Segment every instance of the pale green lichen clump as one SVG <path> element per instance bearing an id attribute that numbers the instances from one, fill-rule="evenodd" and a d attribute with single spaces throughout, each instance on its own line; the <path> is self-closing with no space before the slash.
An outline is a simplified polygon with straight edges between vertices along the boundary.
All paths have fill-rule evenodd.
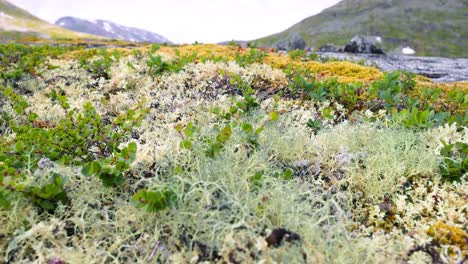
<path id="1" fill-rule="evenodd" d="M 142 103 L 150 110 L 122 148 L 135 141 L 137 148 L 136 157 L 125 177 L 126 182 L 117 188 L 105 188 L 97 177 L 84 177 L 79 166 L 63 165 L 45 160 L 39 169 L 27 171 L 24 183 L 45 183 L 53 171 L 65 176 L 69 203 L 59 205 L 52 213 L 39 209 L 25 199 L 14 200 L 9 208 L 0 208 L 0 259 L 12 263 L 329 263 L 427 263 L 436 258 L 444 263 L 461 263 L 467 259 L 467 191 L 466 174 L 460 181 L 450 182 L 443 180 L 440 171 L 442 141 L 468 143 L 466 126 L 456 123 L 418 129 L 408 128 L 393 120 L 388 110 L 357 108 L 352 113 L 337 100 L 307 100 L 290 92 L 292 81 L 290 74 L 273 65 L 257 62 L 242 66 L 234 61 L 209 60 L 188 62 L 179 70 L 165 72 L 156 76 L 149 74 L 148 54 L 125 55 L 109 67 L 109 78 L 96 76 L 83 68 L 78 60 L 56 59 L 50 61 L 59 68 L 44 70 L 41 78 L 24 77 L 16 83 L 16 90 L 23 93 L 29 105 L 28 109 L 51 129 L 67 116 L 66 109 L 51 101 L 52 90 L 63 90 L 71 109 L 82 110 L 85 102 L 91 102 L 103 118 L 114 117 Z M 135 206 L 132 196 L 141 189 L 152 190 L 170 190 L 178 198 L 162 210 L 149 212 Z M 258 106 L 243 113 L 231 110 L 248 96 L 240 90 L 241 86 L 253 88 Z M 14 143 L 15 135 L 6 128 L 0 139 L 0 146 Z M 272 244 L 272 236 L 279 228 L 291 232 L 285 238 Z M 163 48 L 156 52 L 166 61 L 174 60 L 174 54 Z M 322 120 L 320 129 L 311 129 L 311 120 Z M 354 65 L 356 72 L 378 71 Z M 3 104 L 0 110 L 14 114 L 9 104 Z M 334 68 L 317 64 L 316 71 Z M 260 128 L 264 129 L 255 135 L 249 133 Z M 342 80 L 352 78 L 347 71 Z M 222 115 L 233 112 L 229 120 Z"/>

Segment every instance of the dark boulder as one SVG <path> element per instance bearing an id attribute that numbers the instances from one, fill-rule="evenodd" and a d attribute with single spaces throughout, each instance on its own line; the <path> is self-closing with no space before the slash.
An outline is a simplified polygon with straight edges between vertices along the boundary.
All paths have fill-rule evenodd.
<path id="1" fill-rule="evenodd" d="M 353 53 L 374 54 L 385 54 L 383 50 L 377 46 L 378 42 L 376 37 L 356 36 L 350 40 L 350 41 L 344 48 L 344 52 Z"/>
<path id="2" fill-rule="evenodd" d="M 273 45 L 273 47 L 279 50 L 304 50 L 308 47 L 303 37 L 298 33 L 291 34 L 288 38 L 280 40 Z"/>

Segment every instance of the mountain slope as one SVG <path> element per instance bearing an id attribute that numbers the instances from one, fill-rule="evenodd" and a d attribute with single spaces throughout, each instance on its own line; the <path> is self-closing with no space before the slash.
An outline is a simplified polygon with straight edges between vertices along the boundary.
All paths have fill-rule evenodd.
<path id="1" fill-rule="evenodd" d="M 100 20 L 90 21 L 78 18 L 72 17 L 63 17 L 57 20 L 55 24 L 64 28 L 76 31 L 110 38 L 135 42 L 170 43 L 168 39 L 158 34 L 141 29 L 123 26 L 110 21 Z"/>
<path id="2" fill-rule="evenodd" d="M 286 39 L 294 33 L 298 33 L 302 35 L 309 46 L 317 48 L 328 43 L 343 45 L 355 35 L 359 34 L 364 35 L 381 36 L 383 40 L 383 47 L 390 52 L 400 52 L 403 48 L 408 46 L 415 50 L 417 55 L 459 57 L 468 57 L 468 26 L 468 2 L 464 0 L 345 0 L 332 7 L 325 10 L 320 14 L 307 18 L 288 29 L 280 33 L 257 40 L 258 44 L 262 46 L 271 46 L 279 40 Z"/>
<path id="3" fill-rule="evenodd" d="M 28 12 L 4 0 L 0 0 L 0 40 L 16 40 L 28 37 L 36 37 L 50 39 L 72 39 L 85 38 L 90 39 L 103 38 L 96 36 L 75 32 L 53 25 L 32 15 Z"/>
<path id="4" fill-rule="evenodd" d="M 11 16 L 14 16 L 18 18 L 28 19 L 35 20 L 41 20 L 28 12 L 4 0 L 0 0 L 0 12 L 4 13 L 2 14 L 7 14 Z"/>

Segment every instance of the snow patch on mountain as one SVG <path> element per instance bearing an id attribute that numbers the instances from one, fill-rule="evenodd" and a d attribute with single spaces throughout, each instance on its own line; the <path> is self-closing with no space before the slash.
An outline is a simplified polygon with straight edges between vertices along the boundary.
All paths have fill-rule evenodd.
<path id="1" fill-rule="evenodd" d="M 113 39 L 117 39 L 135 42 L 165 43 L 171 43 L 168 39 L 156 33 L 141 29 L 132 27 L 127 27 L 110 21 L 104 20 L 86 20 L 78 18 L 72 17 L 63 17 L 58 20 L 55 24 L 71 30 L 105 37 Z"/>
<path id="2" fill-rule="evenodd" d="M 103 25 L 104 25 L 104 29 L 109 32 L 114 32 L 112 31 L 112 27 L 108 22 L 104 22 Z"/>

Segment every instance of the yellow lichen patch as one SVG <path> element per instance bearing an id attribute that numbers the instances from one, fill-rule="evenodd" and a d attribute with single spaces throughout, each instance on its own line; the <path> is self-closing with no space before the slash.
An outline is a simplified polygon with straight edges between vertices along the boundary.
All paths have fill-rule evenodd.
<path id="1" fill-rule="evenodd" d="M 290 66 L 294 68 L 299 68 L 311 70 L 313 72 L 319 74 L 319 77 L 330 78 L 338 78 L 339 82 L 347 83 L 352 82 L 361 82 L 368 83 L 382 77 L 383 73 L 379 70 L 371 67 L 363 66 L 349 62 L 334 62 L 322 63 L 313 61 L 307 62 L 303 62 L 298 60 L 294 60 L 286 56 L 277 54 L 270 54 L 265 60 L 266 63 L 276 68 L 285 68 Z"/>
<path id="2" fill-rule="evenodd" d="M 449 225 L 439 221 L 428 229 L 427 234 L 433 237 L 437 241 L 445 245 L 454 245 L 460 247 L 464 251 L 468 251 L 468 234 L 459 227 Z"/>
<path id="3" fill-rule="evenodd" d="M 358 82 L 369 83 L 383 77 L 383 73 L 379 70 L 371 67 L 363 66 L 354 63 L 348 62 L 332 62 L 328 63 L 308 62 L 305 66 L 313 71 L 317 72 L 325 76 L 330 77 L 334 77 L 338 78 L 338 81 L 346 83 L 351 82 Z"/>
<path id="4" fill-rule="evenodd" d="M 304 65 L 303 64 L 303 63 L 297 60 L 293 60 L 290 58 L 286 56 L 278 54 L 270 54 L 270 55 L 266 57 L 264 61 L 268 64 L 275 68 L 281 68 L 281 69 L 289 67 L 289 66 L 295 69 L 299 68 Z"/>
<path id="5" fill-rule="evenodd" d="M 305 62 L 298 60 L 294 60 L 284 55 L 276 54 L 270 54 L 265 58 L 265 62 L 275 68 L 285 68 L 289 67 L 307 69 L 319 75 L 318 77 L 325 78 L 337 78 L 339 82 L 347 83 L 354 82 L 359 82 L 368 83 L 382 77 L 383 73 L 379 70 L 371 67 L 363 66 L 350 62 L 342 61 L 344 62 L 334 62 L 322 63 L 313 61 Z"/>
<path id="6" fill-rule="evenodd" d="M 181 56 L 187 55 L 191 55 L 195 52 L 199 58 L 209 56 L 221 56 L 228 59 L 234 59 L 235 55 L 240 50 L 236 47 L 230 46 L 224 46 L 212 44 L 206 44 L 204 45 L 184 45 L 175 47 L 161 46 L 159 50 L 160 52 L 168 54 L 172 56 L 176 56 L 176 50 L 178 50 Z M 146 52 L 150 50 L 152 46 L 147 46 L 141 49 L 142 52 Z"/>

